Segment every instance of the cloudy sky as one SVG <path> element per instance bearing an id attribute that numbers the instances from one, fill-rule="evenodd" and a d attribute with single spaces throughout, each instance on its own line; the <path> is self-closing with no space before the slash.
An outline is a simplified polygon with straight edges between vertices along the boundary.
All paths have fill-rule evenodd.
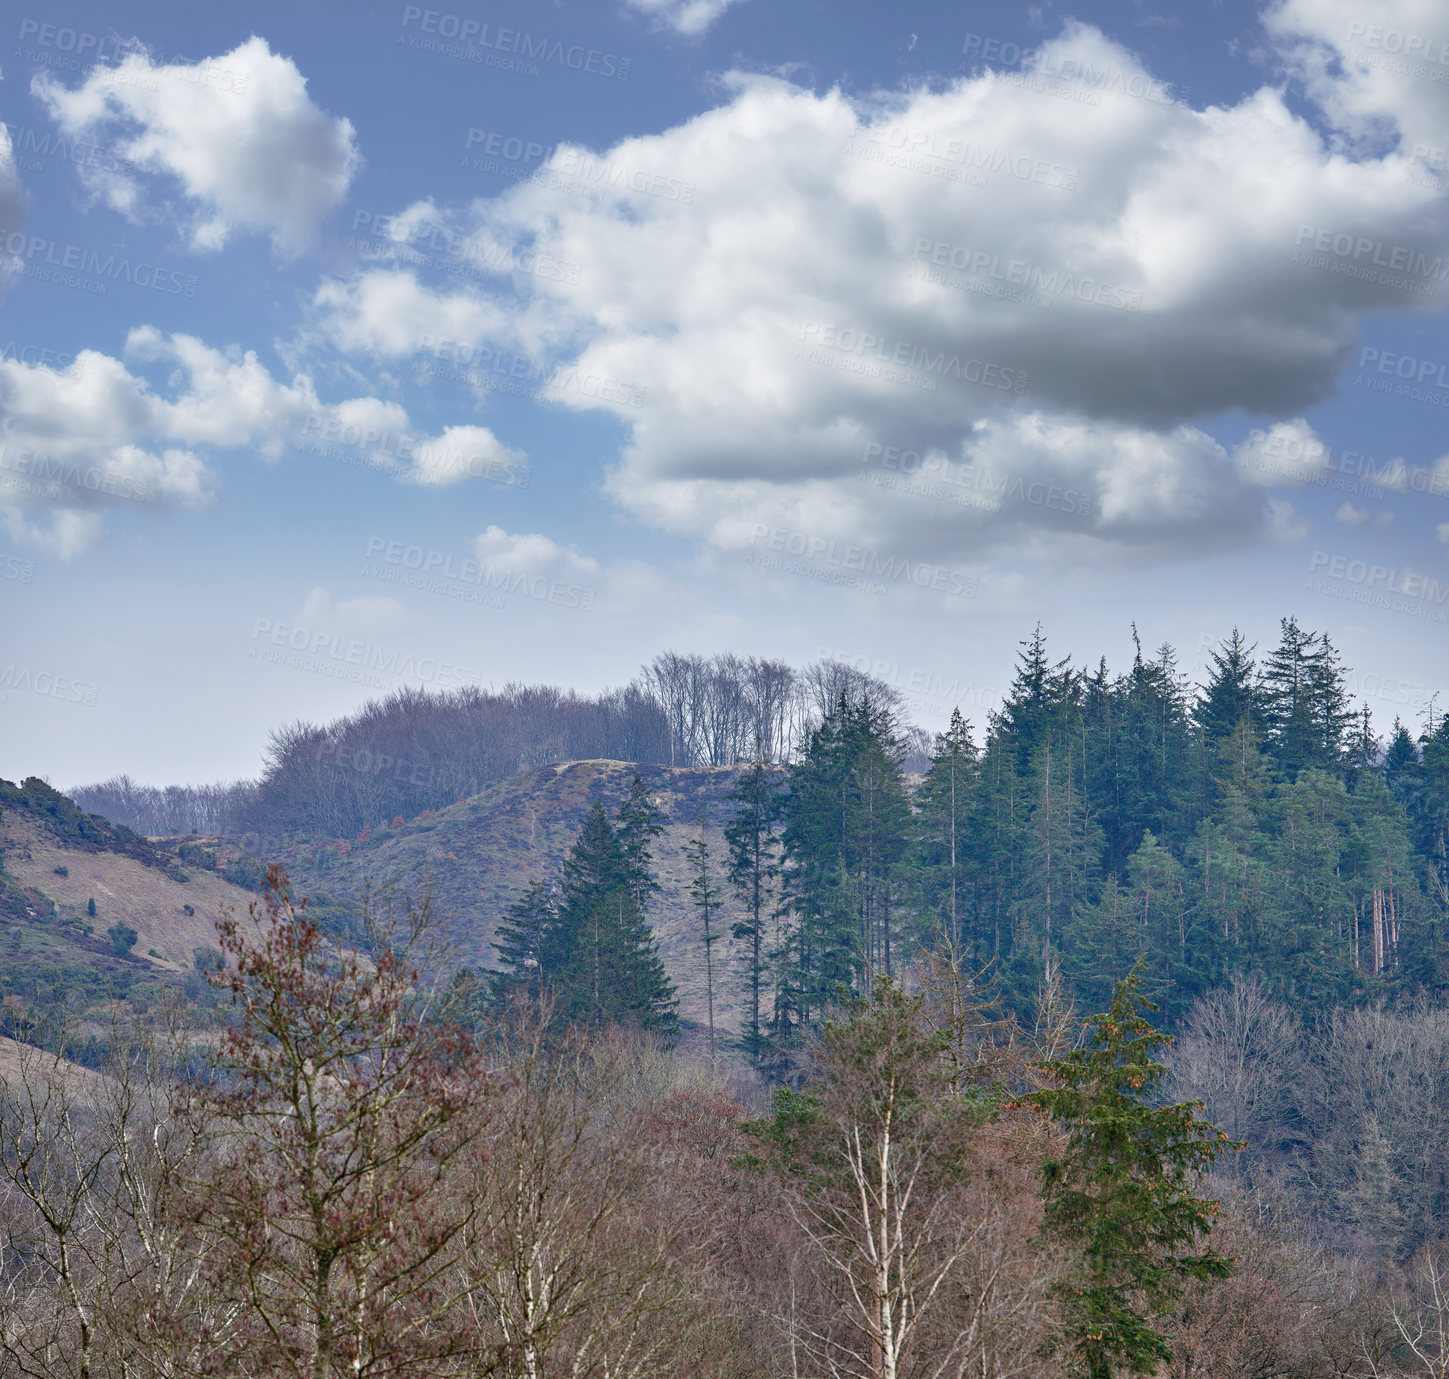
<path id="1" fill-rule="evenodd" d="M 934 0 L 546 0 L 444 9 L 322 0 L 224 7 L 108 1 L 12 9 L 0 93 L 0 774 L 74 784 L 122 770 L 151 783 L 253 775 L 270 726 L 334 715 L 399 686 L 546 680 L 590 690 L 621 683 L 663 648 L 851 659 L 900 687 L 921 724 L 938 728 L 956 703 L 979 724 L 1008 679 L 1017 642 L 1040 619 L 1053 652 L 1123 666 L 1135 626 L 1149 649 L 1170 641 L 1190 674 L 1235 623 L 1266 645 L 1287 613 L 1335 638 L 1381 731 L 1398 715 L 1414 724 L 1449 671 L 1449 19 L 1438 0 L 1277 0 L 1271 4 L 948 5 Z"/>

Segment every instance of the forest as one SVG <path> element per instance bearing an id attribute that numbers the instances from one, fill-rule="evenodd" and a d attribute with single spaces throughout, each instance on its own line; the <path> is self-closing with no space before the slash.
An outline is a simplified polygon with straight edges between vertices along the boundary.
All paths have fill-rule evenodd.
<path id="1" fill-rule="evenodd" d="M 1376 735 L 1331 641 L 1289 619 L 1262 656 L 1234 631 L 1192 687 L 1166 646 L 1116 675 L 1052 659 L 1040 629 L 1023 643 L 1012 685 L 980 735 L 960 713 L 929 743 L 911 729 L 889 687 L 829 662 L 804 675 L 729 658 L 660 658 L 614 723 L 655 724 L 655 757 L 736 767 L 722 831 L 697 820 L 687 897 L 709 996 L 707 1027 L 685 1030 L 649 924 L 660 898 L 651 849 L 663 816 L 641 778 L 613 806 L 596 795 L 559 873 L 530 884 L 496 929 L 496 964 L 477 971 L 448 962 L 429 895 L 380 894 L 345 934 L 317 922 L 277 867 L 250 916 L 228 922 L 181 1000 L 117 1018 L 96 1068 L 76 1069 L 41 1030 L 0 1064 L 0 1363 L 15 1374 L 930 1376 L 1441 1376 L 1449 1374 L 1449 1030 L 1443 945 L 1449 906 L 1449 727 L 1442 718 Z M 405 716 L 394 702 L 327 729 L 283 733 L 251 801 L 301 799 L 302 781 L 339 752 L 392 745 Z M 546 712 L 523 714 L 520 692 L 423 704 L 434 751 L 468 711 L 599 729 L 604 702 L 545 695 Z M 715 1029 L 715 996 L 730 982 L 744 992 L 742 1030 Z M 522 737 L 487 739 L 503 771 Z"/>

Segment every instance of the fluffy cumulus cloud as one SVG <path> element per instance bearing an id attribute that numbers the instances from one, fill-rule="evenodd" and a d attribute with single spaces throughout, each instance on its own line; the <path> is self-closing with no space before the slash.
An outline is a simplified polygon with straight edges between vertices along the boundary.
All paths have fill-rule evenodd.
<path id="1" fill-rule="evenodd" d="M 736 0 L 625 0 L 626 8 L 649 17 L 659 26 L 686 35 L 702 35 Z"/>
<path id="2" fill-rule="evenodd" d="M 545 394 L 564 407 L 608 409 L 629 429 L 608 489 L 624 508 L 654 525 L 736 547 L 773 525 L 943 556 L 1036 537 L 1110 551 L 1181 551 L 1289 536 L 1302 528 L 1280 491 L 1313 482 L 1326 455 L 1297 414 L 1330 394 L 1365 312 L 1439 309 L 1449 257 L 1445 193 L 1417 176 L 1411 149 L 1347 150 L 1264 88 L 1232 106 L 1198 110 L 1174 99 L 1128 52 L 1088 26 L 1070 25 L 1016 73 L 985 72 L 943 88 L 857 101 L 764 77 L 736 76 L 725 104 L 658 135 L 628 139 L 600 153 L 564 145 L 532 181 L 454 214 L 449 232 L 577 267 L 571 275 L 520 274 L 513 283 L 537 353 L 558 370 Z M 325 288 L 318 302 L 334 342 L 419 351 L 428 320 L 445 321 L 457 340 L 484 347 L 506 335 L 479 291 L 424 287 L 415 269 L 369 269 Z M 1231 452 L 1200 428 L 1232 410 L 1285 419 Z M 932 469 L 905 474 L 899 456 L 936 457 Z"/>
<path id="3" fill-rule="evenodd" d="M 480 477 L 498 480 L 521 472 L 526 459 L 480 426 L 454 426 L 434 436 L 414 426 L 400 404 L 367 396 L 331 403 L 322 401 L 307 374 L 279 382 L 251 351 L 215 349 L 194 337 L 141 326 L 128 335 L 125 361 L 88 349 L 64 367 L 0 358 L 0 511 L 15 538 L 71 558 L 99 535 L 101 513 L 118 505 L 198 507 L 212 500 L 217 477 L 197 451 L 247 449 L 271 461 L 309 444 L 351 449 L 360 463 L 408 482 L 434 486 Z M 153 387 L 143 371 L 150 364 L 166 370 L 165 390 Z"/>
<path id="4" fill-rule="evenodd" d="M 1267 27 L 1284 49 L 1289 66 L 1336 127 L 1352 140 L 1395 144 L 1426 172 L 1445 172 L 1443 153 L 1449 121 L 1449 14 L 1440 0 L 1384 0 L 1368 7 L 1355 0 L 1279 0 L 1264 16 Z"/>
<path id="5" fill-rule="evenodd" d="M 475 553 L 480 563 L 487 569 L 534 580 L 580 583 L 596 582 L 601 574 L 598 560 L 580 553 L 572 545 L 564 546 L 541 534 L 510 533 L 495 525 L 490 525 L 474 542 Z"/>
<path id="6" fill-rule="evenodd" d="M 115 66 L 97 66 L 80 86 L 70 90 L 45 71 L 34 78 L 34 89 L 66 134 L 108 138 L 122 160 L 116 168 L 86 171 L 109 204 L 126 215 L 138 216 L 149 198 L 140 174 L 155 174 L 178 185 L 185 199 L 187 231 L 194 249 L 216 250 L 237 230 L 269 235 L 280 252 L 293 256 L 311 245 L 321 221 L 343 199 L 359 161 L 351 122 L 325 113 L 311 100 L 305 79 L 290 59 L 272 52 L 266 40 L 254 36 L 229 53 L 194 64 L 154 63 L 144 51 L 129 53 Z"/>

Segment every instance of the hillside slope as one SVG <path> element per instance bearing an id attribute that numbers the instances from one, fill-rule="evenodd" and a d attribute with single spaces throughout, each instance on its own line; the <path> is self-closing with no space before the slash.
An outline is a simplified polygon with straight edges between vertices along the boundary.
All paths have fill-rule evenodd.
<path id="1" fill-rule="evenodd" d="M 19 787 L 0 781 L 0 996 L 6 997 L 8 1018 L 19 1019 L 31 1003 L 46 1004 L 63 995 L 74 1012 L 102 999 L 124 998 L 143 1004 L 158 996 L 163 985 L 178 985 L 193 968 L 194 950 L 216 946 L 215 923 L 225 910 L 244 914 L 253 894 L 203 866 L 188 864 L 175 854 L 77 809 L 68 799 L 36 780 Z M 106 931 L 119 923 L 135 930 L 138 939 L 128 953 L 117 952 Z"/>
<path id="2" fill-rule="evenodd" d="M 315 842 L 286 849 L 275 859 L 286 864 L 297 892 L 333 899 L 357 896 L 364 882 L 396 884 L 404 893 L 417 894 L 427 877 L 462 962 L 479 969 L 494 965 L 493 941 L 501 916 L 532 880 L 556 876 L 597 791 L 612 815 L 637 772 L 654 792 L 666 828 L 655 845 L 656 872 L 662 889 L 649 914 L 666 969 L 679 990 L 681 1016 L 702 1024 L 706 1016 L 704 950 L 690 901 L 684 847 L 699 832 L 695 822 L 701 807 L 708 809 L 710 841 L 717 882 L 724 891 L 725 847 L 720 824 L 732 813 L 725 799 L 745 767 L 679 768 L 601 760 L 541 767 L 521 773 L 465 801 L 353 842 Z M 727 927 L 739 915 L 728 897 L 715 959 L 725 971 L 716 973 L 716 1022 L 721 1029 L 738 1030 L 743 1004 L 743 985 Z"/>

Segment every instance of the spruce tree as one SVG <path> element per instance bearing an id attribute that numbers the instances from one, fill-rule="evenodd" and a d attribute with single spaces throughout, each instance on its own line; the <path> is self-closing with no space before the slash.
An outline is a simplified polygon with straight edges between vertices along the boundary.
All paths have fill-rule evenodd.
<path id="1" fill-rule="evenodd" d="M 858 988 L 869 971 L 891 972 L 898 937 L 895 924 L 910 817 L 890 715 L 867 699 L 852 705 L 843 694 L 834 711 L 813 733 L 799 761 L 790 767 L 788 791 L 782 802 L 783 895 L 793 924 L 786 958 L 788 999 L 803 1021 L 819 1016 L 840 987 Z"/>
<path id="2" fill-rule="evenodd" d="M 1343 673 L 1336 650 L 1327 638 L 1300 628 L 1295 617 L 1282 619 L 1280 644 L 1266 660 L 1262 678 L 1264 710 L 1270 750 L 1288 776 L 1313 767 L 1334 772 L 1343 764 L 1345 734 L 1352 720 Z"/>
<path id="3" fill-rule="evenodd" d="M 696 819 L 697 835 L 684 847 L 685 857 L 692 873 L 689 888 L 692 901 L 699 917 L 701 937 L 704 949 L 707 997 L 708 1029 L 711 1054 L 717 1050 L 714 1013 L 713 946 L 718 938 L 720 895 L 715 883 L 707 833 L 708 823 L 707 809 L 702 806 Z"/>
<path id="4" fill-rule="evenodd" d="M 1255 647 L 1250 645 L 1238 628 L 1234 627 L 1230 636 L 1218 649 L 1209 653 L 1211 665 L 1208 683 L 1202 687 L 1192 711 L 1194 719 L 1210 742 L 1227 738 L 1245 719 L 1260 735 L 1264 727 L 1262 694 L 1256 665 L 1252 657 Z"/>
<path id="5" fill-rule="evenodd" d="M 1064 1153 L 1043 1166 L 1044 1235 L 1071 1246 L 1080 1258 L 1079 1272 L 1065 1295 L 1065 1342 L 1088 1379 L 1113 1379 L 1114 1374 L 1146 1375 L 1172 1359 L 1171 1347 L 1152 1323 L 1174 1303 L 1187 1279 L 1224 1278 L 1231 1272 L 1231 1262 L 1209 1249 L 1191 1250 L 1210 1231 L 1218 1203 L 1193 1193 L 1199 1179 L 1231 1144 L 1223 1133 L 1197 1117 L 1201 1102 L 1159 1105 L 1158 1089 L 1167 1071 L 1155 1054 L 1172 1039 L 1154 1028 L 1143 1013 L 1157 1008 L 1141 994 L 1142 970 L 1139 963 L 1117 987 L 1108 1011 L 1087 1020 L 1091 1035 L 1085 1047 L 1042 1065 L 1042 1072 L 1055 1085 L 1028 1098 L 1062 1124 L 1070 1136 Z"/>
<path id="6" fill-rule="evenodd" d="M 537 1000 L 561 968 L 565 955 L 555 888 L 550 882 L 535 880 L 529 884 L 521 897 L 510 907 L 494 938 L 500 969 L 492 978 L 494 999 L 501 1004 L 515 996 Z"/>
<path id="7" fill-rule="evenodd" d="M 766 925 L 773 908 L 775 884 L 779 874 L 779 844 L 775 829 L 781 806 L 776 783 L 760 755 L 736 783 L 727 799 L 735 811 L 723 830 L 728 851 L 727 877 L 746 916 L 731 926 L 731 936 L 745 944 L 749 1010 L 745 1043 L 752 1058 L 762 1057 L 761 992 L 767 956 Z"/>
<path id="8" fill-rule="evenodd" d="M 628 1023 L 665 1033 L 673 1033 L 676 1021 L 674 994 L 636 896 L 640 887 L 637 850 L 632 858 L 625 850 L 622 827 L 616 830 L 596 796 L 564 865 L 562 901 L 558 918 L 565 955 L 553 984 L 564 1017 L 585 1024 Z"/>
<path id="9" fill-rule="evenodd" d="M 974 807 L 978 756 L 969 725 L 956 707 L 946 731 L 936 737 L 934 758 L 915 796 L 917 878 L 923 909 L 958 948 L 965 942 L 970 904 L 967 879 L 971 872 L 970 821 Z"/>
<path id="10" fill-rule="evenodd" d="M 663 814 L 654 801 L 652 792 L 636 772 L 631 781 L 628 794 L 618 809 L 620 847 L 623 853 L 629 889 L 641 914 L 646 914 L 660 887 L 653 873 L 652 860 L 653 840 L 663 832 Z"/>

